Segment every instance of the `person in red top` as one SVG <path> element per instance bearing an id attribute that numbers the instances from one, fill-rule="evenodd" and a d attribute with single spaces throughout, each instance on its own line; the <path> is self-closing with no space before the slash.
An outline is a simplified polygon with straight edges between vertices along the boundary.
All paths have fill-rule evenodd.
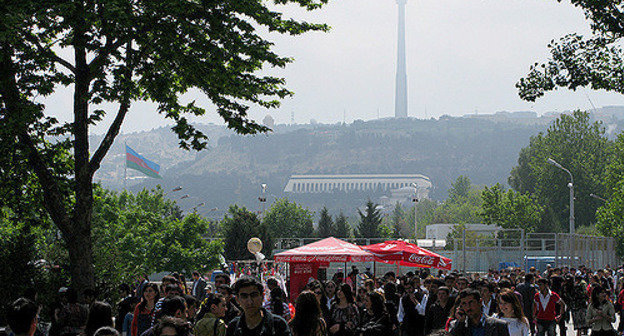
<path id="1" fill-rule="evenodd" d="M 620 279 L 618 289 L 619 287 L 619 293 L 617 298 L 617 302 L 620 309 L 620 321 L 617 329 L 620 333 L 624 332 L 624 279 Z"/>
<path id="2" fill-rule="evenodd" d="M 537 280 L 539 290 L 534 297 L 534 316 L 537 326 L 537 335 L 542 336 L 546 335 L 551 336 L 555 336 L 555 328 L 557 323 L 560 319 L 565 310 L 565 304 L 558 294 L 550 290 L 550 281 L 545 278 L 541 278 Z M 559 311 L 557 313 L 557 306 L 559 307 Z"/>

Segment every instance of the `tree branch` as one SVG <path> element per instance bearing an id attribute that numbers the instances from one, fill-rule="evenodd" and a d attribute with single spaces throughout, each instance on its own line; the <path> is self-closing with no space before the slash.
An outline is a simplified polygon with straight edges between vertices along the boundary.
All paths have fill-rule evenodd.
<path id="1" fill-rule="evenodd" d="M 124 40 L 120 39 L 114 42 L 108 42 L 113 40 L 107 38 L 107 41 L 104 47 L 100 51 L 96 57 L 89 63 L 90 72 L 93 74 L 100 72 L 99 67 L 101 67 L 111 53 L 125 43 Z"/>
<path id="2" fill-rule="evenodd" d="M 109 150 L 119 132 L 124 119 L 130 106 L 130 99 L 126 96 L 121 103 L 119 109 L 115 118 L 108 130 L 107 133 L 98 147 L 98 148 L 92 157 L 89 164 L 90 173 L 92 175 L 99 169 L 101 162 Z"/>
<path id="3" fill-rule="evenodd" d="M 123 91 L 119 109 L 115 118 L 108 130 L 107 133 L 89 162 L 89 166 L 91 177 L 99 169 L 101 162 L 109 150 L 119 132 L 124 119 L 130 106 L 131 87 L 132 75 L 134 66 L 132 48 L 132 41 L 127 43 L 126 54 L 126 62 L 127 66 L 125 75 L 122 80 L 127 84 L 122 86 Z"/>
<path id="4" fill-rule="evenodd" d="M 46 165 L 28 131 L 28 126 L 20 122 L 21 116 L 28 112 L 27 110 L 34 107 L 28 105 L 21 96 L 17 87 L 17 82 L 15 76 L 15 68 L 11 57 L 10 46 L 4 45 L 0 47 L 0 95 L 6 109 L 6 123 L 14 125 L 6 126 L 15 129 L 15 135 L 19 141 L 19 145 L 27 154 L 29 164 L 35 173 L 43 190 L 44 204 L 51 218 L 54 222 L 65 234 L 71 231 L 69 216 L 63 203 L 64 195 L 60 192 L 60 188 Z"/>
<path id="5" fill-rule="evenodd" d="M 25 38 L 36 46 L 39 51 L 43 53 L 47 54 L 56 62 L 62 65 L 70 71 L 75 74 L 76 73 L 76 69 L 71 63 L 57 55 L 53 51 L 48 48 L 43 47 L 36 38 L 36 37 L 31 34 L 25 34 Z"/>

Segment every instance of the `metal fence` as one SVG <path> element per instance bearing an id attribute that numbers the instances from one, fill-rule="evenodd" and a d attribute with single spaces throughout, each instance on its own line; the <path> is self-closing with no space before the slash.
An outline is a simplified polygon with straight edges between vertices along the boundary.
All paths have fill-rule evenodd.
<path id="1" fill-rule="evenodd" d="M 615 238 L 559 233 L 526 233 L 522 230 L 503 230 L 489 237 L 481 235 L 477 232 L 466 230 L 460 238 L 453 238 L 451 242 L 452 251 L 448 251 L 449 243 L 444 250 L 435 251 L 453 259 L 455 267 L 461 270 L 479 272 L 484 272 L 490 269 L 497 269 L 508 266 L 517 266 L 526 269 L 532 266 L 542 270 L 549 264 L 553 266 L 562 266 L 577 267 L 583 265 L 593 269 L 606 267 L 608 265 L 615 266 L 619 261 L 615 254 Z"/>
<path id="2" fill-rule="evenodd" d="M 620 261 L 615 254 L 615 238 L 561 233 L 527 233 L 521 229 L 500 230 L 493 234 L 470 230 L 463 230 L 459 237 L 455 237 L 445 240 L 445 244 L 437 244 L 435 241 L 426 248 L 453 260 L 453 269 L 469 272 L 486 272 L 490 269 L 498 269 L 511 266 L 526 269 L 532 266 L 542 270 L 549 264 L 553 266 L 564 266 L 577 267 L 582 265 L 594 269 L 617 265 Z M 274 242 L 275 252 L 293 248 L 317 241 L 320 238 L 276 238 Z M 389 239 L 383 238 L 347 238 L 346 241 L 363 246 L 382 242 Z"/>

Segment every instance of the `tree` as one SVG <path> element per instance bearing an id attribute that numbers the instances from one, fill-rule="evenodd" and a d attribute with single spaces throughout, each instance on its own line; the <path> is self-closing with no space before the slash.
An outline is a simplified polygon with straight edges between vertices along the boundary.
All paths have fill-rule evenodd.
<path id="1" fill-rule="evenodd" d="M 5 208 L 0 208 L 0 262 L 3 266 L 3 270 L 0 274 L 0 288 L 4 294 L 0 298 L 0 303 L 4 307 L 24 293 L 26 288 L 35 288 L 39 276 L 36 271 L 35 267 L 35 263 L 37 255 L 36 237 L 29 227 L 21 224 L 10 223 L 10 217 L 9 210 Z"/>
<path id="2" fill-rule="evenodd" d="M 472 184 L 469 178 L 465 176 L 461 175 L 451 184 L 451 188 L 449 190 L 449 194 L 448 199 L 452 202 L 457 203 L 461 199 L 468 197 L 471 189 Z"/>
<path id="3" fill-rule="evenodd" d="M 537 202 L 528 195 L 519 193 L 512 190 L 505 191 L 499 183 L 490 188 L 486 186 L 482 193 L 483 202 L 482 209 L 479 213 L 483 224 L 488 224 L 497 225 L 505 229 L 524 229 L 529 232 L 536 231 L 542 231 L 541 222 L 544 210 Z"/>
<path id="4" fill-rule="evenodd" d="M 268 256 L 271 254 L 271 239 L 268 228 L 262 224 L 256 215 L 243 207 L 241 208 L 236 205 L 232 205 L 221 222 L 221 231 L 223 236 L 225 248 L 225 257 L 229 260 L 235 260 L 250 259 L 251 255 L 247 248 L 247 243 L 250 238 L 257 237 L 261 239 L 263 243 L 263 248 L 262 253 Z"/>
<path id="5" fill-rule="evenodd" d="M 360 217 L 360 220 L 358 228 L 358 236 L 361 238 L 375 238 L 380 237 L 380 226 L 382 221 L 381 217 L 380 212 L 377 208 L 378 205 L 369 200 L 366 204 L 366 208 L 364 213 L 358 209 L 358 213 Z"/>
<path id="6" fill-rule="evenodd" d="M 137 274 L 149 274 L 167 271 L 184 273 L 195 269 L 210 270 L 219 264 L 219 255 L 223 252 L 223 243 L 219 240 L 207 240 L 206 235 L 209 230 L 210 222 L 194 213 L 183 216 L 177 205 L 164 197 L 162 189 L 144 190 L 136 194 L 125 192 L 118 193 L 97 187 L 95 191 L 93 222 L 94 263 L 99 287 L 102 294 L 108 297 L 116 294 L 116 284 L 132 281 Z"/>
<path id="7" fill-rule="evenodd" d="M 294 35 L 313 30 L 328 30 L 326 25 L 296 21 L 268 8 L 263 1 L 162 1 L 111 0 L 80 1 L 58 0 L 52 1 L 26 0 L 17 2 L 5 2 L 0 7 L 0 120 L 9 137 L 14 140 L 40 185 L 47 213 L 62 233 L 68 250 L 73 285 L 79 292 L 95 284 L 92 237 L 93 177 L 114 141 L 133 102 L 152 101 L 158 106 L 157 111 L 174 122 L 172 129 L 180 138 L 180 147 L 198 149 L 206 147 L 206 136 L 189 124 L 185 114 L 203 115 L 207 110 L 194 102 L 181 101 L 180 96 L 192 89 L 203 92 L 229 127 L 240 133 L 251 134 L 269 130 L 248 117 L 249 103 L 269 108 L 277 107 L 280 99 L 292 94 L 284 86 L 284 79 L 257 74 L 264 66 L 283 67 L 292 60 L 272 51 L 272 43 L 258 35 L 257 28 Z M 73 87 L 73 120 L 65 124 L 44 116 L 44 108 L 38 97 L 50 95 L 59 86 Z M 102 106 L 115 106 L 115 116 L 102 141 L 96 148 L 89 148 L 89 127 L 102 119 L 107 112 Z M 310 10 L 319 8 L 326 0 L 284 0 L 279 3 L 293 3 Z M 72 166 L 67 167 L 59 158 L 70 152 L 73 156 Z M 56 52 L 62 49 L 69 51 L 72 59 L 66 59 Z M 56 137 L 56 143 L 47 142 L 52 137 Z"/>
<path id="8" fill-rule="evenodd" d="M 313 224 L 313 217 L 309 210 L 305 209 L 295 202 L 289 202 L 287 198 L 282 198 L 275 201 L 266 213 L 262 221 L 269 231 L 272 237 L 281 237 L 285 238 L 300 237 L 312 237 L 314 233 Z"/>
<path id="9" fill-rule="evenodd" d="M 516 84 L 521 98 L 530 101 L 534 101 L 549 91 L 555 90 L 560 87 L 574 90 L 580 87 L 590 86 L 594 90 L 604 90 L 624 93 L 624 86 L 621 79 L 624 75 L 624 64 L 620 45 L 624 32 L 624 26 L 621 21 L 624 13 L 619 1 L 572 0 L 573 5 L 582 9 L 592 28 L 593 36 L 589 38 L 576 34 L 568 34 L 555 43 L 554 39 L 548 46 L 551 54 L 550 60 L 545 64 L 536 63 L 531 67 L 528 75 Z"/>
<path id="10" fill-rule="evenodd" d="M 393 211 L 391 218 L 391 230 L 392 228 L 391 237 L 394 238 L 403 238 L 404 236 L 403 232 L 405 231 L 405 226 L 404 213 L 399 202 L 397 202 Z"/>
<path id="11" fill-rule="evenodd" d="M 321 238 L 326 238 L 334 235 L 335 229 L 332 217 L 329 215 L 327 207 L 322 207 L 320 214 L 320 218 L 318 224 L 318 232 L 317 236 Z"/>
<path id="12" fill-rule="evenodd" d="M 615 238 L 617 243 L 616 250 L 617 255 L 621 258 L 624 254 L 624 179 L 617 183 L 608 202 L 598 209 L 597 214 L 597 221 L 596 228 L 602 233 L 607 236 Z"/>
<path id="13" fill-rule="evenodd" d="M 335 237 L 340 238 L 349 238 L 351 235 L 351 231 L 350 227 L 348 223 L 348 219 L 344 214 L 342 210 L 336 218 L 335 223 Z"/>
<path id="14" fill-rule="evenodd" d="M 603 194 L 604 189 L 603 180 L 607 164 L 610 160 L 610 148 L 611 144 L 605 134 L 605 130 L 600 122 L 591 122 L 589 113 L 577 111 L 570 115 L 562 115 L 554 121 L 548 129 L 531 138 L 529 145 L 521 150 L 518 160 L 518 165 L 512 169 L 509 179 L 509 183 L 513 189 L 523 194 L 532 194 L 538 203 L 544 206 L 546 222 L 542 224 L 554 232 L 568 229 L 569 209 L 569 191 L 568 184 L 570 179 L 566 172 L 546 162 L 551 158 L 570 170 L 574 178 L 575 198 L 575 214 L 577 226 L 590 225 L 595 219 L 595 213 L 598 205 L 590 197 L 590 193 Z"/>
<path id="15" fill-rule="evenodd" d="M 469 178 L 461 175 L 453 184 L 453 186 L 449 191 L 449 195 L 445 201 L 434 209 L 432 214 L 426 209 L 431 209 L 436 204 L 423 204 L 424 209 L 419 217 L 425 220 L 430 220 L 431 223 L 477 223 L 481 220 L 478 215 L 482 203 L 481 190 L 473 186 Z M 425 225 L 419 225 L 422 229 Z"/>

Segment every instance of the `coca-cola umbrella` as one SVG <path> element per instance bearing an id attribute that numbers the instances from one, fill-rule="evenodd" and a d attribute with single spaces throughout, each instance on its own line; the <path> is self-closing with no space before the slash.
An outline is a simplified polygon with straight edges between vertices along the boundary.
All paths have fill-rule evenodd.
<path id="1" fill-rule="evenodd" d="M 362 249 L 374 255 L 377 261 L 388 263 L 397 263 L 398 265 L 405 266 L 427 268 L 433 268 L 445 270 L 451 270 L 452 266 L 452 260 L 441 255 L 420 247 L 414 244 L 399 240 L 394 240 L 366 246 L 362 246 Z"/>

